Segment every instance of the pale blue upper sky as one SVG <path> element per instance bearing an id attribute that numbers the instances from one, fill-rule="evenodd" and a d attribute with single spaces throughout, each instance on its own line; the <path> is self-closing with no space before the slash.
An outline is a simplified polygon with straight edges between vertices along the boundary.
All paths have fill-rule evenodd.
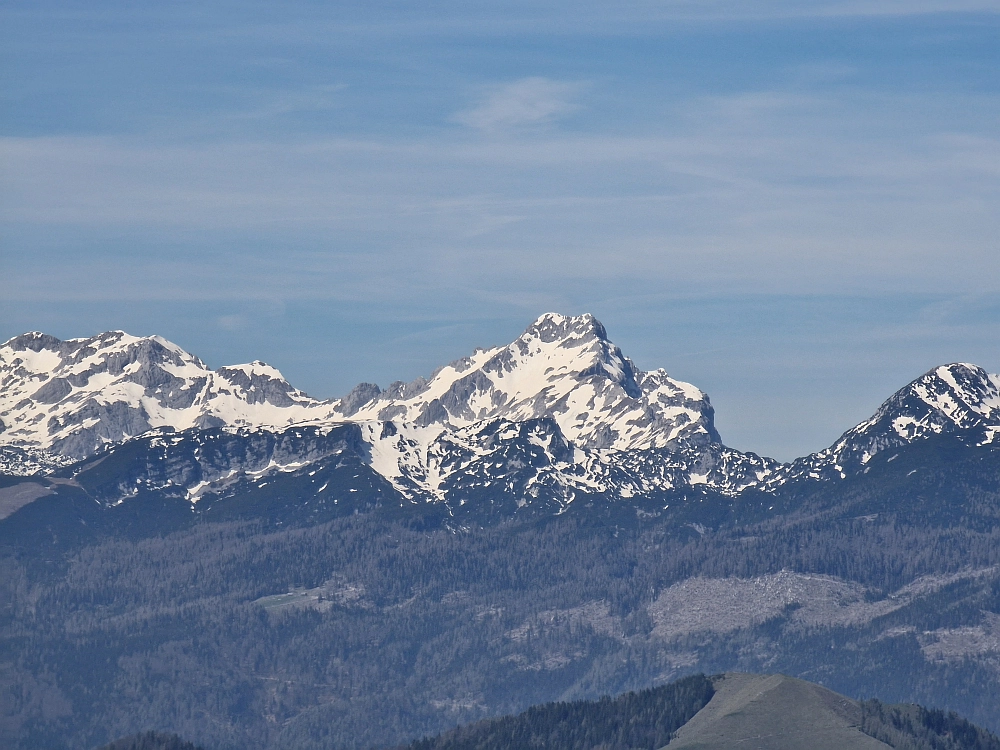
<path id="1" fill-rule="evenodd" d="M 36 328 L 67 339 L 113 328 L 164 335 L 216 366 L 260 358 L 278 367 L 294 384 L 319 397 L 340 395 L 357 382 L 410 379 L 482 345 L 505 344 L 542 311 L 593 312 L 641 368 L 663 367 L 711 394 L 724 441 L 784 459 L 825 447 L 902 385 L 936 364 L 962 359 L 1000 372 L 1000 1 L 635 2 L 65 2 L 8 0 L 0 11 L 0 339 Z"/>

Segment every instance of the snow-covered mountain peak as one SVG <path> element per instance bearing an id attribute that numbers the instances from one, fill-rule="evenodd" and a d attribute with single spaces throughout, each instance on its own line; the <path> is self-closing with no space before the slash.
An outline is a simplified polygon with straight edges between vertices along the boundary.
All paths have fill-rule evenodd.
<path id="1" fill-rule="evenodd" d="M 220 368 L 216 371 L 216 375 L 235 388 L 249 404 L 268 404 L 279 407 L 289 407 L 297 404 L 318 407 L 318 403 L 311 399 L 304 393 L 296 390 L 288 383 L 277 369 L 259 360 L 248 364 L 228 366 Z"/>
<path id="2" fill-rule="evenodd" d="M 954 422 L 960 428 L 979 426 L 985 421 L 996 421 L 1000 416 L 1000 376 L 992 375 L 979 366 L 968 363 L 955 363 L 935 368 L 911 384 L 909 389 L 930 407 Z"/>
<path id="3" fill-rule="evenodd" d="M 640 492 L 702 482 L 733 492 L 761 473 L 772 472 L 771 464 L 754 457 L 738 460 L 719 445 L 709 399 L 696 387 L 673 379 L 664 371 L 641 372 L 608 337 L 604 326 L 591 315 L 566 316 L 548 312 L 507 345 L 478 350 L 412 382 L 394 382 L 385 389 L 363 382 L 342 399 L 322 403 L 293 388 L 276 368 L 260 361 L 211 370 L 201 360 L 161 337 L 137 337 L 118 331 L 66 342 L 41 333 L 24 334 L 0 347 L 0 444 L 77 458 L 158 428 L 185 430 L 225 427 L 230 434 L 255 433 L 257 427 L 284 435 L 300 428 L 326 430 L 346 422 L 358 423 L 370 466 L 406 494 L 444 499 L 452 492 L 488 488 L 501 473 L 509 486 L 541 493 L 543 484 L 564 500 L 579 490 Z M 614 479 L 618 464 L 627 452 L 638 472 L 646 466 L 640 453 L 660 448 L 663 458 L 651 458 L 657 479 Z"/>
<path id="4" fill-rule="evenodd" d="M 280 446 L 300 432 L 322 436 L 343 430 L 357 436 L 357 457 L 408 497 L 462 502 L 498 491 L 511 498 L 548 498 L 562 507 L 579 493 L 609 494 L 629 498 L 688 487 L 708 488 L 733 496 L 752 486 L 772 490 L 791 480 L 838 479 L 867 471 L 873 455 L 936 435 L 956 434 L 963 441 L 984 444 L 1000 436 L 1000 378 L 972 364 L 957 363 L 936 367 L 894 394 L 872 417 L 848 431 L 831 447 L 786 465 L 726 448 L 715 431 L 712 406 L 704 392 L 659 370 L 643 372 L 609 338 L 603 325 L 591 315 L 569 316 L 547 312 L 507 345 L 481 349 L 410 382 L 394 382 L 385 389 L 363 382 L 341 399 L 320 402 L 293 388 L 275 367 L 258 360 L 213 370 L 179 346 L 158 336 L 136 337 L 119 330 L 66 341 L 35 331 L 18 336 L 0 345 L 0 468 L 29 472 L 46 470 L 159 428 L 187 433 L 195 442 L 222 434 L 281 447 L 254 472 L 300 467 L 306 458 Z M 236 454 L 224 459 L 242 467 Z"/>
<path id="5" fill-rule="evenodd" d="M 873 416 L 847 431 L 829 448 L 795 461 L 785 473 L 795 476 L 844 476 L 861 471 L 876 454 L 936 435 L 960 433 L 968 431 L 979 432 L 981 441 L 992 442 L 1000 432 L 1000 376 L 991 374 L 977 365 L 966 363 L 953 363 L 935 367 L 897 392 L 883 403 Z"/>
<path id="6" fill-rule="evenodd" d="M 565 316 L 558 313 L 545 313 L 533 322 L 525 331 L 520 338 L 526 340 L 536 338 L 546 343 L 557 342 L 564 342 L 568 345 L 577 340 L 595 337 L 602 340 L 607 341 L 607 334 L 603 325 L 592 315 L 588 313 L 578 316 Z"/>
<path id="7" fill-rule="evenodd" d="M 0 347 L 0 443 L 27 448 L 40 448 L 65 455 L 83 457 L 109 442 L 117 442 L 157 427 L 187 428 L 229 425 L 282 426 L 327 412 L 329 407 L 292 388 L 277 370 L 259 362 L 212 371 L 198 358 L 160 336 L 136 337 L 121 331 L 109 331 L 90 338 L 63 340 L 37 332 L 17 336 Z"/>
<path id="8" fill-rule="evenodd" d="M 320 402 L 293 388 L 276 368 L 259 361 L 211 370 L 200 359 L 160 336 L 138 337 L 119 330 L 66 341 L 35 331 L 10 339 L 0 350 L 0 444 L 44 450 L 82 458 L 109 442 L 118 442 L 157 427 L 281 427 L 297 422 L 377 421 L 410 424 L 427 435 L 495 419 L 518 421 L 553 418 L 567 439 L 587 449 L 640 449 L 716 441 L 712 409 L 705 394 L 693 386 L 670 378 L 665 371 L 641 372 L 608 337 L 604 327 L 593 315 L 569 316 L 547 312 L 507 346 L 482 349 L 438 369 L 430 377 L 391 384 L 385 391 L 365 382 L 337 402 Z"/>
<path id="9" fill-rule="evenodd" d="M 606 377 L 615 382 L 632 398 L 641 398 L 641 392 L 636 383 L 634 366 L 608 338 L 604 326 L 590 314 L 572 317 L 548 313 L 538 318 L 509 348 L 518 356 L 493 358 L 490 369 L 502 377 L 516 365 L 524 369 L 526 363 L 531 362 L 542 370 L 539 380 L 546 381 L 570 375 L 582 381 L 590 377 Z"/>
<path id="10" fill-rule="evenodd" d="M 553 418 L 566 437 L 582 447 L 617 450 L 662 447 L 687 441 L 706 442 L 719 439 L 713 425 L 713 412 L 706 395 L 695 387 L 672 379 L 662 370 L 646 373 L 638 370 L 607 337 L 604 326 L 591 315 L 571 317 L 548 312 L 533 323 L 509 346 L 481 349 L 436 371 L 430 378 L 393 384 L 384 392 L 364 383 L 337 404 L 337 413 L 353 420 L 399 421 L 423 427 L 437 425 L 442 429 L 464 427 L 484 420 L 500 418 L 512 421 Z"/>
<path id="11" fill-rule="evenodd" d="M 9 374 L 31 374 L 35 380 L 46 380 L 57 372 L 60 379 L 70 378 L 81 383 L 100 371 L 117 375 L 128 370 L 133 373 L 143 369 L 166 367 L 206 367 L 200 360 L 160 337 L 136 337 L 121 331 L 109 331 L 90 338 L 81 338 L 62 341 L 46 334 L 35 332 L 22 335 L 9 340 L 0 349 L 0 366 Z M 65 386 L 57 386 L 53 390 L 61 390 Z"/>
<path id="12" fill-rule="evenodd" d="M 872 417 L 845 434 L 840 443 L 858 436 L 882 434 L 908 442 L 932 434 L 977 428 L 1000 426 L 1000 377 L 990 374 L 976 364 L 954 363 L 934 368 L 898 391 L 884 403 Z"/>

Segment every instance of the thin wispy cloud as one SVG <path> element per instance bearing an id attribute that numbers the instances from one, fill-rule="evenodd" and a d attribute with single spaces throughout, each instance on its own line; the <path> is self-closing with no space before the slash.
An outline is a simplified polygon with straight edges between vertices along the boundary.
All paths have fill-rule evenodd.
<path id="1" fill-rule="evenodd" d="M 268 290 L 301 298 L 362 297 L 371 290 L 391 287 L 418 297 L 432 289 L 502 287 L 508 294 L 526 283 L 665 284 L 695 289 L 837 291 L 885 288 L 994 290 L 1000 267 L 993 240 L 1000 223 L 989 201 L 1000 188 L 997 138 L 955 133 L 931 122 L 909 135 L 894 126 L 895 113 L 908 103 L 883 98 L 881 112 L 864 96 L 854 101 L 762 91 L 678 101 L 671 131 L 642 135 L 541 131 L 504 139 L 336 139 L 170 147 L 113 138 L 0 139 L 11 190 L 0 213 L 10 227 L 53 224 L 83 234 L 129 231 L 234 237 L 262 248 L 281 246 L 282 262 L 248 264 L 235 273 L 226 255 L 172 269 L 136 262 L 136 295 L 239 296 Z M 95 264 L 83 256 L 38 273 L 40 259 L 10 264 L 10 295 L 23 299 L 66 298 L 117 283 L 113 274 L 78 283 Z M 998 105 L 992 98 L 952 97 L 948 109 L 987 112 Z M 981 272 L 971 276 L 949 256 L 955 248 Z M 313 249 L 307 258 L 297 248 L 304 244 Z"/>
<path id="2" fill-rule="evenodd" d="M 319 112 L 331 110 L 337 106 L 338 100 L 337 95 L 347 87 L 343 84 L 327 84 L 302 87 L 291 91 L 279 89 L 253 89 L 247 90 L 233 89 L 244 97 L 244 106 L 223 114 L 236 118 L 264 118 L 299 112 Z"/>
<path id="3" fill-rule="evenodd" d="M 555 80 L 536 76 L 521 79 L 492 89 L 477 106 L 459 113 L 453 118 L 458 122 L 483 131 L 495 131 L 538 126 L 549 124 L 578 110 L 579 106 L 576 99 L 583 88 L 582 84 Z"/>
<path id="4" fill-rule="evenodd" d="M 246 316 L 239 314 L 228 314 L 216 318 L 216 325 L 220 328 L 227 331 L 235 331 L 243 327 L 247 324 Z"/>

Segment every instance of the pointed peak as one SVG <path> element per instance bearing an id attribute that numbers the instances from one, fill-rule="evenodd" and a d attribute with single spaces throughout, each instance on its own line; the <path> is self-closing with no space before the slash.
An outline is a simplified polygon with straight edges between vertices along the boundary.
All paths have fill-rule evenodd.
<path id="1" fill-rule="evenodd" d="M 985 369 L 975 364 L 958 362 L 938 366 L 930 370 L 899 391 L 896 396 L 929 389 L 934 392 L 948 391 L 965 400 L 979 401 L 994 389 L 996 376 L 992 376 Z"/>
<path id="2" fill-rule="evenodd" d="M 607 341 L 607 334 L 603 325 L 591 314 L 587 313 L 577 316 L 568 316 L 557 313 L 551 312 L 542 315 L 531 324 L 525 331 L 522 337 L 535 337 L 545 342 L 557 341 L 573 337 L 586 337 L 591 336 Z"/>
<path id="3" fill-rule="evenodd" d="M 939 366 L 928 372 L 925 377 L 935 376 L 946 381 L 956 381 L 967 380 L 970 378 L 981 380 L 989 377 L 989 373 L 983 368 L 975 364 L 971 363 L 957 362 L 959 363 L 951 363 Z"/>
<path id="4" fill-rule="evenodd" d="M 155 335 L 148 337 L 148 339 L 155 342 L 161 346 L 179 355 L 194 357 L 191 354 L 175 343 L 159 335 Z"/>
<path id="5" fill-rule="evenodd" d="M 873 416 L 845 432 L 837 442 L 825 451 L 797 460 L 794 465 L 807 467 L 811 472 L 834 470 L 834 476 L 861 470 L 876 454 L 934 436 L 972 430 L 985 430 L 989 442 L 993 433 L 1000 425 L 1000 378 L 972 363 L 951 363 L 933 368 L 899 390 L 883 403 Z"/>

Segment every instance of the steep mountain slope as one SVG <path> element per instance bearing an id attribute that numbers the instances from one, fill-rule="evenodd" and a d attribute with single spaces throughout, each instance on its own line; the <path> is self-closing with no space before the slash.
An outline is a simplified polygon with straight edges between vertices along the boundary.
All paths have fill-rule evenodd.
<path id="1" fill-rule="evenodd" d="M 317 509 L 328 506 L 328 515 L 386 505 L 421 513 L 430 507 L 460 523 L 490 524 L 518 517 L 566 513 L 578 499 L 586 506 L 620 506 L 617 512 L 633 518 L 685 511 L 683 497 L 690 496 L 697 510 L 718 514 L 719 504 L 696 503 L 698 498 L 718 496 L 732 501 L 731 484 L 756 482 L 752 458 L 715 444 L 702 448 L 624 452 L 606 455 L 573 447 L 550 418 L 515 423 L 497 420 L 441 434 L 427 449 L 433 475 L 428 478 L 424 465 L 405 466 L 406 473 L 386 471 L 374 449 L 389 434 L 407 447 L 391 423 L 344 423 L 326 426 L 306 424 L 279 431 L 219 429 L 151 432 L 45 476 L 10 478 L 0 488 L 0 520 L 43 496 L 81 494 L 108 510 L 150 501 L 182 503 L 189 523 L 199 517 L 216 518 L 223 507 L 229 515 L 273 514 L 281 509 L 285 522 L 316 517 Z M 749 474 L 736 473 L 726 462 L 732 453 Z M 702 484 L 690 484 L 692 471 Z M 715 523 L 702 516 L 689 521 Z"/>
<path id="2" fill-rule="evenodd" d="M 486 420 L 500 418 L 513 422 L 545 418 L 553 418 L 566 438 L 581 448 L 624 450 L 659 448 L 689 442 L 699 443 L 718 442 L 713 410 L 706 395 L 694 386 L 670 378 L 664 370 L 641 372 L 608 338 L 603 325 L 590 314 L 572 318 L 552 313 L 541 316 L 511 345 L 478 351 L 435 372 L 429 380 L 419 379 L 408 384 L 396 383 L 384 392 L 363 384 L 338 404 L 337 412 L 351 418 L 410 423 L 419 426 L 465 427 Z M 365 404 L 356 403 L 367 395 L 372 397 Z"/>
<path id="3" fill-rule="evenodd" d="M 583 448 L 624 450 L 718 441 L 709 400 L 699 389 L 671 378 L 662 370 L 641 373 L 607 337 L 604 327 L 590 315 L 575 317 L 544 314 L 509 346 L 480 351 L 439 369 L 428 379 L 394 383 L 384 392 L 372 384 L 361 384 L 344 398 L 322 403 L 291 387 L 274 368 L 260 362 L 210 370 L 199 359 L 160 337 L 138 338 L 117 330 L 91 338 L 61 341 L 45 334 L 27 333 L 0 346 L 2 444 L 45 449 L 74 457 L 85 457 L 107 443 L 119 442 L 157 427 L 281 427 L 295 422 L 390 421 L 430 430 L 430 434 L 497 418 L 515 422 L 552 417 L 567 438 Z"/>
<path id="4" fill-rule="evenodd" d="M 694 386 L 670 378 L 665 371 L 640 372 L 608 338 L 603 326 L 589 314 L 577 317 L 544 314 L 510 345 L 476 352 L 410 384 L 394 383 L 385 391 L 363 383 L 342 399 L 321 403 L 292 388 L 274 369 L 260 362 L 212 371 L 196 358 L 158 337 L 139 339 L 120 332 L 64 342 L 42 334 L 24 334 L 0 347 L 3 468 L 8 473 L 25 475 L 64 466 L 66 457 L 81 458 L 151 430 L 264 429 L 277 433 L 291 425 L 328 429 L 346 422 L 362 425 L 369 463 L 405 497 L 440 500 L 496 487 L 529 499 L 542 493 L 562 508 L 580 494 L 647 495 L 702 484 L 732 495 L 770 475 L 778 463 L 726 448 L 719 442 L 708 397 Z M 301 464 L 307 457 L 290 457 L 290 464 Z M 195 500 L 201 491 L 186 484 Z"/>

